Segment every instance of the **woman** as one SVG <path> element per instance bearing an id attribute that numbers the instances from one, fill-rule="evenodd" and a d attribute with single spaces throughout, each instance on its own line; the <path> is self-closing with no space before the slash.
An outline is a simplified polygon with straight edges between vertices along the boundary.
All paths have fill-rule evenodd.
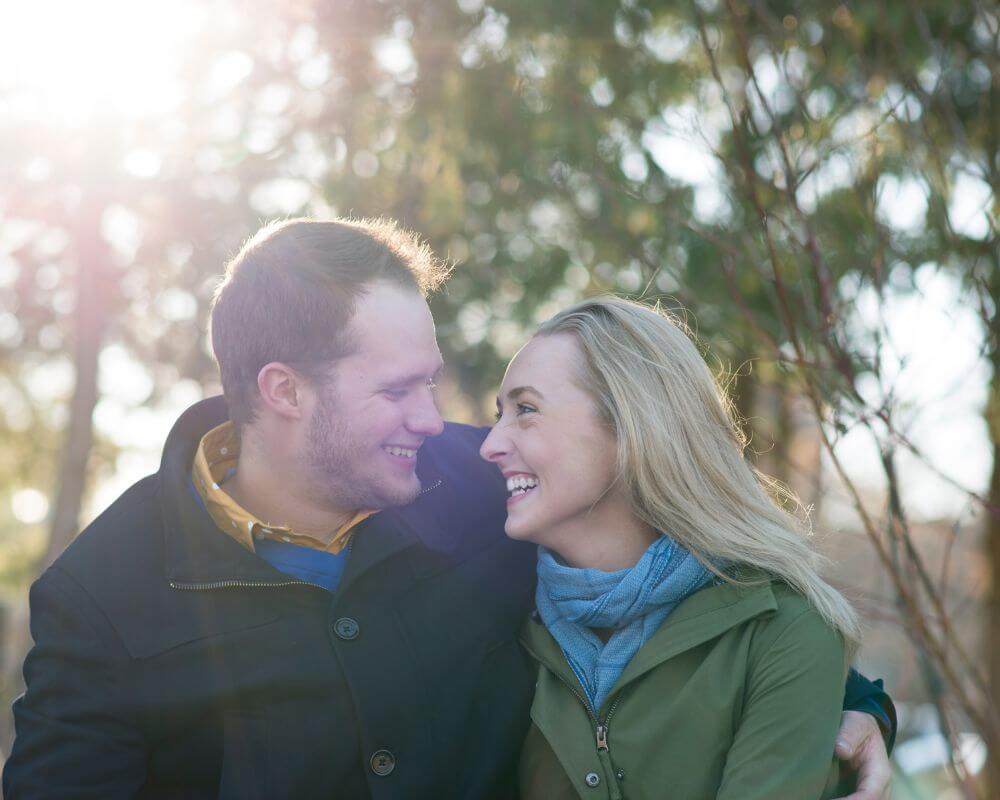
<path id="1" fill-rule="evenodd" d="M 839 722 L 847 658 L 860 636 L 850 604 L 817 574 L 818 559 L 799 523 L 768 496 L 766 481 L 743 459 L 740 435 L 723 394 L 681 324 L 663 312 L 614 297 L 581 302 L 550 319 L 510 363 L 499 394 L 497 422 L 480 453 L 500 467 L 509 484 L 507 535 L 539 544 L 537 612 L 526 624 L 521 642 L 540 666 L 531 727 L 523 747 L 519 775 L 523 798 L 629 798 L 806 800 L 831 797 L 837 781 L 831 750 Z"/>

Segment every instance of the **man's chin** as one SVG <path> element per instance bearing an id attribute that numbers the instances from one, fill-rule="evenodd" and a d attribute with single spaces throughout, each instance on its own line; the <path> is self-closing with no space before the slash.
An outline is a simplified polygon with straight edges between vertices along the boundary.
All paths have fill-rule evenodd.
<path id="1" fill-rule="evenodd" d="M 380 487 L 377 498 L 373 498 L 377 504 L 368 507 L 372 509 L 379 509 L 409 505 L 421 494 L 422 488 L 419 480 L 414 476 L 412 481 L 404 485 L 384 486 Z"/>

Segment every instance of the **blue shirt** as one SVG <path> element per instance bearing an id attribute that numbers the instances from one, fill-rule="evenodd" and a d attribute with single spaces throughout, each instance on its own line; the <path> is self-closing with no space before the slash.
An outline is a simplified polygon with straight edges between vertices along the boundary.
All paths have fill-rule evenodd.
<path id="1" fill-rule="evenodd" d="M 345 569 L 349 550 L 347 549 L 335 554 L 312 548 L 273 540 L 261 539 L 255 542 L 255 553 L 280 571 L 296 579 L 320 586 L 331 592 L 336 590 Z"/>

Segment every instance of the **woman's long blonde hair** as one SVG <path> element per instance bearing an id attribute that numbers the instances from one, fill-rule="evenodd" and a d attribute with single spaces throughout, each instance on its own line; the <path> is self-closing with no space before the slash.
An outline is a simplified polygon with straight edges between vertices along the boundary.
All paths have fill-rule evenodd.
<path id="1" fill-rule="evenodd" d="M 582 348 L 588 373 L 582 381 L 618 441 L 618 474 L 627 486 L 636 514 L 646 523 L 676 539 L 725 581 L 740 582 L 717 567 L 721 563 L 757 567 L 801 592 L 853 650 L 860 639 L 860 624 L 849 602 L 818 574 L 823 558 L 812 545 L 808 525 L 782 509 L 766 489 L 788 492 L 759 472 L 742 456 L 746 441 L 735 421 L 731 402 L 717 384 L 684 323 L 665 310 L 614 297 L 598 297 L 572 305 L 541 325 L 537 335 L 573 334 Z"/>

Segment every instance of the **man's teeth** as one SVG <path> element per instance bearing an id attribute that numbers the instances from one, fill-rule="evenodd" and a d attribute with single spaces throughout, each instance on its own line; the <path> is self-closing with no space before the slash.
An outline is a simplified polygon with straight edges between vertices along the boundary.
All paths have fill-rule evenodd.
<path id="1" fill-rule="evenodd" d="M 415 449 L 409 449 L 392 446 L 387 446 L 383 448 L 392 455 L 412 458 L 416 456 L 417 450 Z"/>
<path id="2" fill-rule="evenodd" d="M 514 496 L 524 494 L 536 487 L 539 482 L 536 478 L 524 476 L 516 476 L 507 479 L 507 491 Z"/>

